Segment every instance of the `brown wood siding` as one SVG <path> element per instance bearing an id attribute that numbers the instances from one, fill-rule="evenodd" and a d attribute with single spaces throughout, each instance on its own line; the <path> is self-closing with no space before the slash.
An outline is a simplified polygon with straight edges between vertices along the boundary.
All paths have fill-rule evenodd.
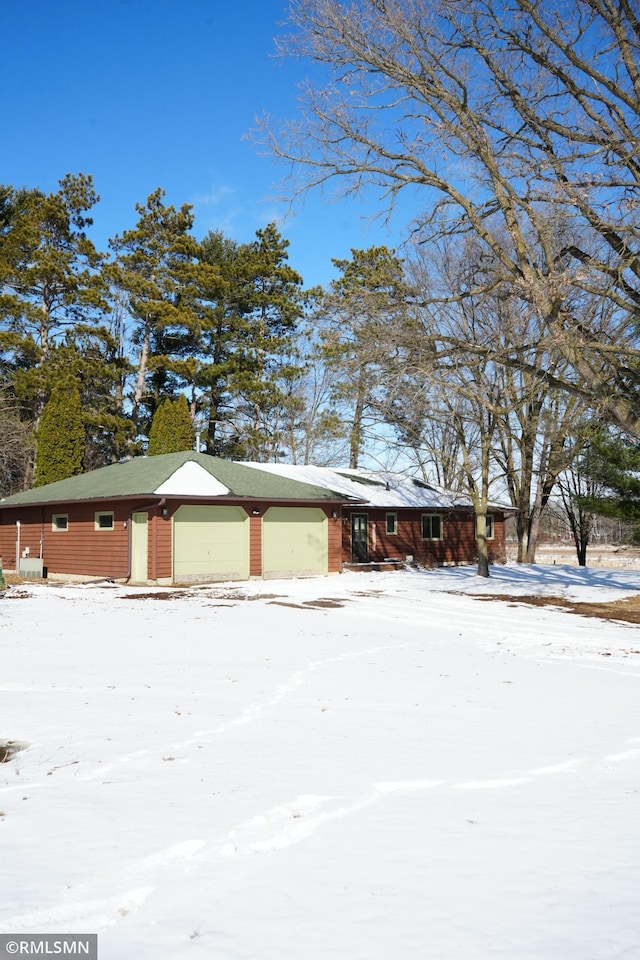
<path id="1" fill-rule="evenodd" d="M 161 507 L 148 507 L 142 511 L 148 513 L 148 578 L 152 581 L 160 579 L 170 579 L 172 575 L 171 550 L 172 537 L 171 530 L 171 520 L 162 517 Z"/>
<path id="2" fill-rule="evenodd" d="M 330 508 L 324 507 L 324 511 L 328 518 L 328 573 L 342 572 L 342 524 L 339 508 Z M 333 519 L 333 513 L 338 513 L 337 519 Z"/>
<path id="3" fill-rule="evenodd" d="M 506 563 L 506 546 L 505 523 L 504 513 L 490 511 L 494 519 L 494 538 L 489 541 L 489 554 L 491 562 Z"/>
<path id="4" fill-rule="evenodd" d="M 173 522 L 171 517 L 172 511 L 170 510 L 167 519 L 163 518 L 160 511 L 154 519 L 155 537 L 155 579 L 171 579 L 173 575 L 172 570 L 172 553 L 173 531 Z"/>
<path id="5" fill-rule="evenodd" d="M 15 522 L 9 515 L 9 511 L 4 511 L 0 518 L 0 556 L 2 559 L 3 569 L 14 569 L 16 560 L 16 529 Z M 23 511 L 19 519 L 26 515 Z M 39 556 L 36 552 L 35 556 Z"/>
<path id="6" fill-rule="evenodd" d="M 0 516 L 0 555 L 2 559 L 4 569 L 14 569 L 16 565 L 16 544 L 18 536 L 16 520 L 21 521 L 20 530 L 20 550 L 21 554 L 28 546 L 30 558 L 38 558 L 40 554 L 40 541 L 42 533 L 42 517 L 41 508 L 30 507 L 14 511 L 4 510 Z"/>
<path id="7" fill-rule="evenodd" d="M 29 546 L 31 558 L 40 556 L 40 542 L 42 537 L 42 554 L 44 566 L 49 573 L 66 574 L 79 574 L 98 577 L 126 578 L 129 571 L 129 535 L 128 522 L 131 505 L 123 502 L 109 503 L 102 502 L 98 504 L 75 504 L 25 508 L 2 511 L 3 550 L 5 540 L 12 543 L 12 559 L 15 563 L 16 518 L 21 520 L 20 537 L 20 552 Z M 95 512 L 114 512 L 114 528 L 106 530 L 95 530 Z M 68 529 L 63 531 L 53 531 L 52 526 L 52 514 L 66 514 L 68 518 Z"/>
<path id="8" fill-rule="evenodd" d="M 342 555 L 345 562 L 352 562 L 351 535 L 351 513 L 368 515 L 369 531 L 369 561 L 375 564 L 391 558 L 403 560 L 410 556 L 417 565 L 429 567 L 445 564 L 474 563 L 477 558 L 477 545 L 475 535 L 475 517 L 471 511 L 446 511 L 426 508 L 413 510 L 368 509 L 344 511 L 342 526 Z M 490 558 L 503 563 L 505 554 L 504 515 L 500 513 L 492 513 L 494 520 L 494 538 L 489 542 Z M 441 516 L 443 537 L 441 541 L 422 540 L 422 514 L 437 514 Z M 387 513 L 395 513 L 397 518 L 397 534 L 386 533 L 386 517 Z"/>
<path id="9" fill-rule="evenodd" d="M 351 550 L 351 514 L 353 512 L 343 507 L 340 527 L 341 525 L 341 543 L 342 561 L 347 563 L 352 561 Z"/>
<path id="10" fill-rule="evenodd" d="M 369 528 L 370 556 L 372 560 L 381 561 L 388 558 L 398 558 L 403 559 L 407 556 L 412 556 L 415 563 L 426 567 L 452 563 L 473 563 L 476 553 L 473 513 L 468 512 L 421 509 L 415 511 L 371 511 Z M 442 517 L 442 540 L 422 540 L 422 518 L 423 514 L 436 514 Z M 395 512 L 397 516 L 397 535 L 386 534 L 386 515 L 390 512 Z"/>
<path id="11" fill-rule="evenodd" d="M 251 577 L 262 577 L 262 514 L 266 508 L 266 505 L 260 505 L 260 512 L 260 516 L 255 516 L 249 513 L 250 533 L 250 553 L 249 557 Z"/>

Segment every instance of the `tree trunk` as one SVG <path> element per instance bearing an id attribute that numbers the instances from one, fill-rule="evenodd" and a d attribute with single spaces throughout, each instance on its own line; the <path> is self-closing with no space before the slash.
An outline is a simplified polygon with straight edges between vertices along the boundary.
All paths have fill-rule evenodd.
<path id="1" fill-rule="evenodd" d="M 536 503 L 531 513 L 529 520 L 528 538 L 526 556 L 526 562 L 530 564 L 535 564 L 536 560 L 536 551 L 540 528 L 541 514 L 540 504 Z"/>
<path id="2" fill-rule="evenodd" d="M 542 514 L 544 507 L 544 485 L 541 477 L 539 475 L 536 491 L 535 501 L 532 508 L 529 516 L 528 529 L 528 537 L 526 559 L 526 563 L 535 564 L 536 560 L 536 552 Z"/>
<path id="3" fill-rule="evenodd" d="M 216 447 L 216 440 L 217 442 L 216 432 L 217 422 L 213 413 L 211 411 L 209 418 L 206 437 L 206 452 L 211 455 L 217 456 Z"/>
<path id="4" fill-rule="evenodd" d="M 570 526 L 572 533 L 576 550 L 578 565 L 585 568 L 587 564 L 586 560 L 587 550 L 590 539 L 591 526 L 581 507 L 578 507 L 576 511 L 568 514 Z"/>
<path id="5" fill-rule="evenodd" d="M 362 440 L 362 421 L 363 417 L 366 393 L 364 383 L 364 371 L 360 370 L 357 395 L 352 428 L 350 432 L 350 448 L 349 467 L 355 470 L 358 466 L 359 456 Z"/>
<path id="6" fill-rule="evenodd" d="M 519 483 L 518 512 L 516 522 L 518 545 L 517 563 L 528 562 L 530 545 L 531 493 L 533 483 L 534 463 L 535 428 L 537 427 L 538 418 L 529 404 L 529 414 L 532 422 L 526 423 L 521 437 L 522 463 Z"/>
<path id="7" fill-rule="evenodd" d="M 144 331 L 140 354 L 136 384 L 133 397 L 131 418 L 137 430 L 139 418 L 139 409 L 142 398 L 144 394 L 146 374 L 150 344 L 150 325 L 146 322 Z"/>
<path id="8" fill-rule="evenodd" d="M 528 508 L 521 507 L 516 515 L 517 554 L 516 559 L 516 563 L 524 563 L 525 561 L 528 543 L 527 537 L 528 523 Z"/>
<path id="9" fill-rule="evenodd" d="M 476 513 L 476 529 L 478 560 L 477 575 L 486 578 L 490 577 L 489 568 L 489 560 L 488 543 L 486 533 L 486 513 Z"/>

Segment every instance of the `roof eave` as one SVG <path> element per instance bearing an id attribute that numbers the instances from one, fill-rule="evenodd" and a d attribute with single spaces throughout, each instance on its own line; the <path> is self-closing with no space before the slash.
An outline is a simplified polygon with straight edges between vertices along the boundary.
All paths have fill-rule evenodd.
<path id="1" fill-rule="evenodd" d="M 159 502 L 195 501 L 204 503 L 228 501 L 253 503 L 262 502 L 276 503 L 333 504 L 356 504 L 361 505 L 363 501 L 347 500 L 340 496 L 322 498 L 285 496 L 280 498 L 266 495 L 247 495 L 230 493 L 218 495 L 196 494 L 189 493 L 181 494 L 167 494 L 143 493 L 97 496 L 86 498 L 70 498 L 51 500 L 36 500 L 19 503 L 0 503 L 0 510 L 20 509 L 71 504 L 109 503 L 116 502 L 137 501 L 141 500 Z"/>
<path id="2" fill-rule="evenodd" d="M 105 502 L 136 500 L 155 500 L 159 501 L 165 499 L 164 495 L 152 493 L 137 493 L 113 495 L 103 495 L 91 497 L 75 498 L 69 498 L 50 500 L 35 500 L 18 503 L 4 503 L 0 500 L 0 509 L 19 509 L 43 506 L 55 506 L 61 504 L 85 504 Z"/>

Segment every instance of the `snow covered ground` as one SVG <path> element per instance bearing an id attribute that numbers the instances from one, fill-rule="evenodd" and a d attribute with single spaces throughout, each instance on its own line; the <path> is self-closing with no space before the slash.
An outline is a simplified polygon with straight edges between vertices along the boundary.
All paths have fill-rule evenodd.
<path id="1" fill-rule="evenodd" d="M 474 599 L 473 594 L 547 594 L 582 600 L 610 600 L 639 593 L 639 574 L 620 570 L 506 566 L 482 582 L 467 568 L 426 572 L 347 574 L 330 578 L 150 591 L 107 584 L 14 586 L 0 603 L 0 737 L 30 742 L 30 747 L 0 767 L 1 933 L 98 932 L 100 960 L 148 960 L 194 958 L 261 960 L 621 960 L 640 957 L 640 637 L 636 626 L 585 618 L 561 610 Z"/>

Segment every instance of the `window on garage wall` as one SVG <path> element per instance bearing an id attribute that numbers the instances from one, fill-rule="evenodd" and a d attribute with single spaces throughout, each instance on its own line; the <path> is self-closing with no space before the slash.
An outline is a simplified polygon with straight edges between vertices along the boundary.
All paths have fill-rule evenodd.
<path id="1" fill-rule="evenodd" d="M 114 515 L 113 511 L 103 511 L 95 513 L 95 530 L 114 530 Z"/>

